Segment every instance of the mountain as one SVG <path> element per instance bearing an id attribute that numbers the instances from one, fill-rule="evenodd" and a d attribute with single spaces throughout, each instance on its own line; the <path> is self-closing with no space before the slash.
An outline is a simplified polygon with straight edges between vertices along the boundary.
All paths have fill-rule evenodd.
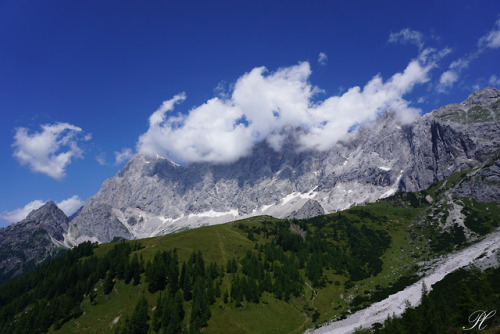
<path id="1" fill-rule="evenodd" d="M 0 230 L 0 283 L 12 277 L 31 269 L 54 256 L 61 250 L 69 247 L 66 238 L 68 232 L 69 222 L 68 217 L 57 206 L 54 202 L 50 201 L 41 207 L 33 211 L 23 220 Z"/>
<path id="2" fill-rule="evenodd" d="M 334 213 L 301 220 L 286 220 L 263 216 L 189 230 L 153 238 L 101 244 L 83 243 L 35 270 L 0 285 L 0 333 L 7 333 L 141 333 L 188 332 L 217 333 L 311 333 L 312 328 L 327 324 L 316 333 L 351 333 L 362 325 L 366 328 L 381 328 L 386 319 L 405 312 L 408 331 L 399 329 L 391 332 L 431 333 L 460 332 L 470 315 L 481 307 L 487 310 L 496 309 L 500 296 L 500 202 L 480 202 L 470 197 L 458 197 L 456 193 L 487 186 L 496 188 L 497 195 L 500 186 L 498 170 L 499 155 L 479 167 L 457 172 L 419 192 L 400 192 L 381 200 Z M 485 320 L 488 326 L 484 333 L 493 333 L 500 317 Z M 306 207 L 313 214 L 317 213 L 317 202 L 309 200 Z M 415 312 L 409 308 L 419 305 L 424 290 L 431 291 Z"/>
<path id="3" fill-rule="evenodd" d="M 86 201 L 83 207 L 70 222 L 69 239 L 76 243 L 87 240 L 106 242 L 118 237 L 129 239 L 162 235 L 189 228 L 226 222 L 236 219 L 265 214 L 280 218 L 289 217 L 299 213 L 300 217 L 334 212 L 356 205 L 388 197 L 399 191 L 407 192 L 422 190 L 458 171 L 480 166 L 497 154 L 500 146 L 500 91 L 494 88 L 485 88 L 474 93 L 461 103 L 448 105 L 425 115 L 408 124 L 403 124 L 395 113 L 388 111 L 372 122 L 349 134 L 327 151 L 298 151 L 295 134 L 303 130 L 289 131 L 283 148 L 277 152 L 264 141 L 256 144 L 250 155 L 230 164 L 196 163 L 180 166 L 163 157 L 138 154 L 112 178 L 105 181 L 97 194 Z M 485 195 L 485 191 L 476 188 L 477 195 L 490 198 L 496 194 Z"/>

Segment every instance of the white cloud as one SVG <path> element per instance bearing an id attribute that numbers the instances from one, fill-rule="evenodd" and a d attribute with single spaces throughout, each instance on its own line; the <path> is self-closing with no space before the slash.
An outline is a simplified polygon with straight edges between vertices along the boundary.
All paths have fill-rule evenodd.
<path id="1" fill-rule="evenodd" d="M 102 152 L 98 154 L 95 158 L 99 165 L 104 166 L 108 165 L 107 164 L 106 159 L 106 154 L 103 152 Z"/>
<path id="2" fill-rule="evenodd" d="M 498 19 L 495 24 L 494 28 L 484 36 L 479 39 L 477 44 L 477 48 L 474 52 L 467 54 L 463 57 L 453 61 L 449 66 L 448 70 L 442 73 L 438 87 L 438 91 L 443 92 L 450 88 L 457 82 L 462 71 L 468 68 L 470 64 L 489 48 L 500 48 L 500 19 Z"/>
<path id="3" fill-rule="evenodd" d="M 404 44 L 408 43 L 413 44 L 417 46 L 419 50 L 422 50 L 424 46 L 424 38 L 422 33 L 418 31 L 412 30 L 408 28 L 405 28 L 400 31 L 395 33 L 391 33 L 388 41 L 392 43 L 400 43 Z"/>
<path id="4" fill-rule="evenodd" d="M 457 71 L 451 70 L 449 70 L 441 74 L 438 89 L 442 92 L 451 87 L 458 79 L 458 75 Z"/>
<path id="5" fill-rule="evenodd" d="M 114 153 L 115 155 L 115 165 L 118 165 L 123 163 L 124 162 L 129 160 L 134 154 L 131 148 L 122 148 L 122 150 Z"/>
<path id="6" fill-rule="evenodd" d="M 480 52 L 476 51 L 475 53 L 469 54 L 462 58 L 453 61 L 449 66 L 448 70 L 441 74 L 439 83 L 437 89 L 441 92 L 445 92 L 450 88 L 457 82 L 462 71 L 469 67 L 470 63 L 479 56 Z"/>
<path id="7" fill-rule="evenodd" d="M 27 217 L 30 212 L 39 208 L 44 205 L 46 201 L 39 200 L 35 200 L 25 205 L 23 208 L 15 209 L 11 211 L 5 211 L 0 215 L 0 219 L 6 221 L 10 223 L 15 223 L 20 221 Z M 83 201 L 76 194 L 70 198 L 61 201 L 56 203 L 57 206 L 68 216 L 69 216 L 75 212 L 83 205 Z"/>
<path id="8" fill-rule="evenodd" d="M 227 82 L 223 80 L 218 83 L 218 85 L 213 89 L 215 96 L 222 98 L 227 98 L 229 97 L 228 90 L 228 84 L 226 83 Z"/>
<path id="9" fill-rule="evenodd" d="M 326 53 L 322 52 L 320 52 L 318 58 L 318 63 L 323 66 L 326 66 L 328 61 L 328 57 Z"/>
<path id="10" fill-rule="evenodd" d="M 487 34 L 481 38 L 478 42 L 478 47 L 481 48 L 500 48 L 500 19 L 498 19 L 495 23 L 495 25 L 493 29 Z"/>
<path id="11" fill-rule="evenodd" d="M 481 52 L 477 51 L 467 55 L 462 58 L 453 61 L 449 66 L 448 70 L 441 74 L 439 83 L 437 89 L 441 92 L 445 92 L 450 88 L 457 82 L 462 71 L 468 68 L 470 63 L 479 56 Z"/>
<path id="12" fill-rule="evenodd" d="M 300 140 L 304 148 L 315 148 L 321 150 L 327 150 L 356 124 L 361 124 L 374 119 L 382 112 L 389 109 L 396 111 L 402 122 L 408 122 L 418 115 L 420 110 L 412 107 L 402 96 L 411 91 L 415 85 L 429 81 L 429 72 L 435 65 L 434 63 L 424 64 L 417 60 L 412 60 L 402 73 L 396 73 L 386 82 L 378 75 L 369 81 L 363 88 L 357 87 L 351 88 L 341 96 L 330 97 L 312 109 L 314 122 L 307 133 L 302 136 Z"/>
<path id="13" fill-rule="evenodd" d="M 66 167 L 70 164 L 73 158 L 82 158 L 82 151 L 78 145 L 79 141 L 91 139 L 87 133 L 82 139 L 82 129 L 76 126 L 66 123 L 49 124 L 41 125 L 42 131 L 30 134 L 28 128 L 17 128 L 16 133 L 14 137 L 15 141 L 12 145 L 15 149 L 13 155 L 21 165 L 27 165 L 32 171 L 43 173 L 57 180 L 62 180 L 65 176 Z"/>
<path id="14" fill-rule="evenodd" d="M 310 65 L 306 62 L 269 72 L 263 67 L 255 68 L 238 79 L 229 98 L 212 98 L 202 105 L 192 109 L 186 114 L 173 114 L 175 105 L 185 100 L 186 96 L 182 93 L 165 102 L 150 117 L 148 131 L 139 137 L 136 151 L 166 156 L 180 163 L 204 161 L 222 163 L 235 161 L 249 153 L 254 143 L 266 139 L 274 149 L 279 150 L 283 140 L 282 129 L 303 127 L 306 131 L 298 137 L 303 149 L 329 149 L 354 125 L 363 123 L 374 119 L 385 110 L 391 109 L 397 112 L 402 121 L 406 121 L 420 112 L 402 97 L 412 90 L 414 86 L 429 81 L 429 71 L 435 66 L 435 56 L 431 57 L 433 50 L 424 50 L 418 58 L 411 61 L 403 72 L 395 74 L 385 82 L 380 75 L 375 76 L 362 88 L 353 86 L 340 96 L 333 96 L 318 102 L 311 99 L 321 90 L 308 82 L 311 72 Z"/>
<path id="15" fill-rule="evenodd" d="M 450 69 L 460 70 L 465 69 L 469 66 L 470 62 L 477 56 L 474 55 L 469 55 L 468 57 L 464 58 L 460 58 L 452 62 L 449 66 Z"/>
<path id="16" fill-rule="evenodd" d="M 60 201 L 61 202 L 56 202 L 56 204 L 68 217 L 74 213 L 83 205 L 84 201 L 80 199 L 78 195 L 71 196 L 73 197 Z"/>
<path id="17" fill-rule="evenodd" d="M 10 223 L 14 223 L 18 222 L 22 220 L 33 210 L 37 209 L 42 206 L 44 202 L 40 200 L 35 200 L 27 204 L 22 208 L 19 208 L 11 211 L 7 211 L 3 212 L 0 216 L 0 219 L 4 220 Z"/>
<path id="18" fill-rule="evenodd" d="M 500 78 L 499 78 L 495 75 L 491 75 L 491 77 L 489 79 L 489 84 L 492 86 L 500 86 Z"/>

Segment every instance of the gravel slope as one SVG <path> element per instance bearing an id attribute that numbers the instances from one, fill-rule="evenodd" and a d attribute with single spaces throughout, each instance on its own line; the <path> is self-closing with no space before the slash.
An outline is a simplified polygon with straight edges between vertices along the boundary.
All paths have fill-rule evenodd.
<path id="1" fill-rule="evenodd" d="M 430 292 L 432 285 L 441 280 L 448 274 L 458 269 L 466 266 L 472 263 L 481 267 L 498 266 L 498 254 L 500 254 L 500 228 L 479 242 L 463 250 L 438 259 L 432 266 L 433 269 L 429 270 L 424 278 L 403 290 L 395 294 L 390 296 L 384 300 L 376 303 L 367 308 L 357 312 L 345 319 L 331 323 L 313 331 L 310 330 L 306 333 L 323 334 L 330 333 L 334 334 L 353 333 L 355 329 L 360 327 L 369 328 L 376 322 L 383 323 L 389 315 L 394 315 L 398 316 L 404 313 L 406 300 L 410 302 L 412 306 L 416 306 L 420 303 L 422 287 L 424 282 Z M 482 253 L 487 253 L 487 256 L 477 259 Z"/>

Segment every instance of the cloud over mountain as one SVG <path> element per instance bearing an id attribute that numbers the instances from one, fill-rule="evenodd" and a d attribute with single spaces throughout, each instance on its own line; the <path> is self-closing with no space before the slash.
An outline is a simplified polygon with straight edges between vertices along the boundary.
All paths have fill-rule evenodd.
<path id="1" fill-rule="evenodd" d="M 115 158 L 115 165 L 118 165 L 123 163 L 129 160 L 134 154 L 131 148 L 122 148 L 121 151 L 118 151 L 114 152 Z"/>
<path id="2" fill-rule="evenodd" d="M 354 126 L 375 119 L 379 114 L 388 109 L 395 110 L 402 121 L 408 121 L 421 112 L 404 99 L 404 95 L 411 91 L 415 85 L 429 81 L 429 73 L 435 66 L 437 56 L 434 50 L 426 49 L 415 59 L 411 60 L 404 70 L 385 80 L 380 75 L 376 75 L 362 87 L 352 87 L 340 96 L 331 96 L 319 101 L 315 98 L 322 90 L 309 82 L 311 72 L 310 63 L 304 62 L 270 72 L 264 67 L 258 67 L 243 75 L 237 80 L 231 94 L 213 98 L 186 113 L 173 113 L 175 106 L 186 99 L 186 95 L 181 93 L 166 101 L 149 117 L 149 129 L 138 140 L 136 151 L 167 156 L 176 162 L 202 162 L 229 163 L 248 154 L 254 143 L 265 139 L 276 151 L 281 148 L 284 139 L 281 129 L 303 127 L 306 131 L 298 137 L 302 149 L 328 149 Z"/>

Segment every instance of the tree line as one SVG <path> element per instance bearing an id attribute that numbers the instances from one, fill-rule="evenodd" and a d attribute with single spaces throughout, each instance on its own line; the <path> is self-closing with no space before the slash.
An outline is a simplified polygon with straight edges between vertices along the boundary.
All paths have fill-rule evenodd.
<path id="1" fill-rule="evenodd" d="M 315 288 L 329 284 L 324 272 L 331 270 L 346 277 L 346 289 L 354 282 L 378 274 L 382 268 L 380 257 L 390 244 L 390 238 L 386 231 L 370 228 L 354 219 L 339 214 L 333 216 L 319 217 L 301 221 L 264 222 L 258 226 L 238 225 L 255 245 L 240 258 L 228 258 L 225 263 L 215 262 L 207 263 L 201 251 L 195 249 L 187 261 L 180 262 L 176 250 L 158 251 L 145 262 L 140 254 L 141 244 L 137 242 L 118 242 L 103 256 L 95 256 L 94 249 L 98 245 L 87 242 L 80 245 L 34 271 L 8 282 L 0 287 L 0 332 L 17 333 L 45 333 L 53 325 L 55 330 L 71 319 L 79 317 L 82 313 L 81 305 L 85 297 L 94 304 L 98 293 L 109 294 L 113 291 L 117 280 L 134 285 L 145 284 L 149 293 L 158 295 L 153 311 L 144 295 L 139 298 L 133 313 L 123 318 L 115 328 L 115 332 L 119 334 L 156 332 L 160 333 L 197 333 L 207 325 L 212 313 L 211 308 L 217 303 L 240 307 L 245 303 L 260 303 L 265 292 L 278 299 L 287 301 L 302 294 L 305 280 L 309 280 Z"/>

